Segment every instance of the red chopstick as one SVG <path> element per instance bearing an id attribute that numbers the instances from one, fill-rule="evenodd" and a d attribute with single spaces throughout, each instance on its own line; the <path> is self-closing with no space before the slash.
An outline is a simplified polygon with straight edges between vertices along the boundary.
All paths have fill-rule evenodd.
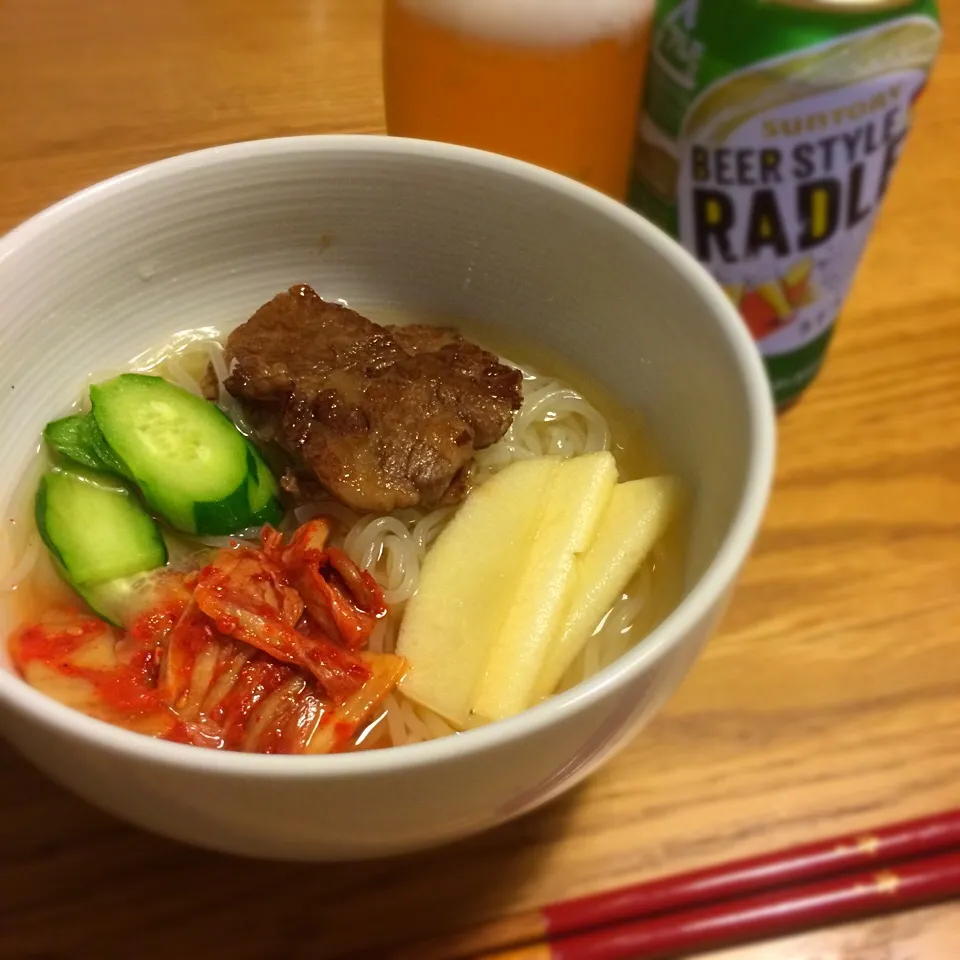
<path id="1" fill-rule="evenodd" d="M 914 860 L 894 868 L 837 877 L 689 910 L 597 928 L 579 934 L 517 948 L 483 954 L 478 960 L 666 960 L 697 950 L 712 950 L 738 943 L 795 932 L 808 927 L 850 920 L 960 895 L 960 851 Z"/>
<path id="2" fill-rule="evenodd" d="M 550 905 L 541 909 L 497 919 L 458 933 L 390 951 L 390 960 L 447 960 L 454 957 L 512 957 L 511 952 L 496 953 L 510 946 L 534 945 L 541 953 L 515 953 L 517 957 L 553 957 L 543 948 L 566 937 L 575 942 L 588 932 L 621 924 L 634 928 L 646 917 L 667 925 L 681 910 L 693 917 L 693 929 L 715 931 L 745 928 L 748 937 L 790 930 L 790 926 L 769 926 L 776 914 L 796 925 L 818 922 L 813 903 L 824 903 L 823 922 L 847 915 L 834 911 L 893 908 L 916 902 L 909 898 L 938 890 L 935 873 L 929 887 L 913 878 L 928 876 L 926 871 L 944 869 L 943 894 L 953 895 L 953 860 L 919 863 L 919 858 L 960 850 L 960 810 L 888 825 L 878 830 L 842 836 Z M 875 872 L 905 861 L 915 861 L 896 897 L 851 899 L 846 881 L 824 884 L 827 879 L 860 871 L 868 871 L 854 881 L 872 888 Z M 746 900 L 748 910 L 767 910 L 743 920 L 707 921 L 704 916 L 740 917 Z M 809 887 L 824 889 L 826 900 L 809 899 Z M 797 895 L 804 905 L 791 907 Z M 717 907 L 738 900 L 739 906 Z"/>
<path id="3" fill-rule="evenodd" d="M 541 909 L 543 934 L 554 937 L 593 927 L 743 896 L 781 886 L 819 879 L 873 866 L 892 863 L 931 853 L 960 847 L 960 809 L 887 826 L 878 830 L 843 836 L 807 844 L 790 849 L 731 862 L 582 898 L 564 901 Z"/>

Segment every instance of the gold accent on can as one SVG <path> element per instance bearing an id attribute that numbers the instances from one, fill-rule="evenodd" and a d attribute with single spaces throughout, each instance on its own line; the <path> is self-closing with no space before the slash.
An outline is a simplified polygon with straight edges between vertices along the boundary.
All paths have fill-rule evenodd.
<path id="1" fill-rule="evenodd" d="M 900 886 L 900 879 L 896 874 L 891 871 L 885 871 L 875 875 L 875 888 L 878 893 L 891 895 L 897 892 Z"/>
<path id="2" fill-rule="evenodd" d="M 764 2 L 784 6 L 789 6 L 829 13 L 848 14 L 859 14 L 896 9 L 910 4 L 914 0 L 761 0 Z"/>
<path id="3" fill-rule="evenodd" d="M 874 836 L 870 835 L 866 835 L 857 839 L 856 843 L 856 847 L 859 852 L 869 855 L 874 855 L 878 852 L 880 844 L 878 839 Z"/>

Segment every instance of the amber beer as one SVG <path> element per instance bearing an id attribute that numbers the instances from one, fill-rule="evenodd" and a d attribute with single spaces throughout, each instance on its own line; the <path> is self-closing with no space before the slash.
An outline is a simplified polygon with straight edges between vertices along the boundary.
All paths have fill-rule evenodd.
<path id="1" fill-rule="evenodd" d="M 625 198 L 632 154 L 637 111 L 654 0 L 386 0 L 384 31 L 384 84 L 388 133 L 458 143 L 516 157 L 565 174 L 619 199 Z"/>

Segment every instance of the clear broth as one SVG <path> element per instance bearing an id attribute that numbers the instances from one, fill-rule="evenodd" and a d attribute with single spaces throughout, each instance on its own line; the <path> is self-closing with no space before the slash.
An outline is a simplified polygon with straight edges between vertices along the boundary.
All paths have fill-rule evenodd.
<path id="1" fill-rule="evenodd" d="M 476 325 L 401 311 L 363 307 L 361 312 L 382 324 L 425 323 L 456 327 L 478 344 L 496 344 L 501 355 L 511 362 L 545 372 L 581 394 L 606 420 L 622 481 L 670 472 L 638 413 L 623 406 L 607 390 L 551 351 Z M 641 589 L 648 595 L 640 611 L 622 631 L 608 629 L 601 634 L 604 622 L 562 679 L 557 692 L 568 689 L 611 663 L 646 636 L 676 605 L 683 595 L 686 514 L 684 510 L 655 548 L 622 597 L 624 601 Z M 39 555 L 30 572 L 5 594 L 0 594 L 0 608 L 9 630 L 16 624 L 37 620 L 44 611 L 54 607 L 83 609 L 83 602 L 59 577 L 46 550 L 40 544 Z M 395 692 L 396 701 L 357 735 L 354 749 L 373 749 L 398 745 L 450 732 L 444 721 Z M 38 549 L 39 539 L 33 515 L 33 498 L 38 478 L 50 461 L 41 449 L 9 507 L 5 525 L 5 573 L 30 549 Z M 164 358 L 190 337 L 180 333 L 149 358 L 137 357 L 128 369 L 163 373 Z M 185 359 L 177 355 L 182 370 L 198 380 L 204 369 L 196 354 Z M 392 710 L 403 714 L 400 724 L 386 716 Z M 400 743 L 396 732 L 402 725 L 408 733 Z"/>

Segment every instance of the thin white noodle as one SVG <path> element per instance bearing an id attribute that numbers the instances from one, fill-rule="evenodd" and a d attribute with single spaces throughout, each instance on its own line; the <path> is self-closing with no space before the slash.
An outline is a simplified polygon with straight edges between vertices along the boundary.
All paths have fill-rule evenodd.
<path id="1" fill-rule="evenodd" d="M 144 373 L 162 366 L 164 375 L 180 386 L 202 396 L 199 381 L 185 372 L 180 361 L 192 355 L 200 354 L 201 366 L 205 373 L 208 366 L 212 368 L 216 380 L 217 394 L 216 403 L 244 434 L 249 435 L 252 431 L 244 416 L 239 402 L 226 390 L 224 383 L 229 374 L 224 355 L 224 348 L 214 328 L 203 328 L 194 335 L 181 334 L 167 350 L 150 358 L 143 359 L 138 369 Z"/>
<path id="2" fill-rule="evenodd" d="M 431 738 L 446 736 L 456 732 L 448 723 L 435 713 L 420 705 L 416 705 L 415 710 L 416 714 L 423 724 Z"/>
<path id="3" fill-rule="evenodd" d="M 383 517 L 363 518 L 350 529 L 343 540 L 343 548 L 357 564 L 375 576 L 384 591 L 384 598 L 389 605 L 406 601 L 415 593 L 419 583 L 419 570 L 421 552 L 409 527 L 397 517 L 388 515 Z"/>
<path id="4" fill-rule="evenodd" d="M 383 737 L 385 733 L 388 733 L 388 724 L 384 722 L 387 713 L 381 713 L 378 717 L 371 722 L 358 736 L 355 742 L 357 746 L 363 745 L 368 748 L 374 747 Z"/>
<path id="5" fill-rule="evenodd" d="M 512 442 L 529 433 L 532 428 L 540 427 L 548 436 L 559 427 L 578 418 L 584 423 L 586 430 L 584 448 L 575 453 L 585 453 L 609 449 L 610 439 L 609 429 L 603 416 L 577 393 L 554 382 L 549 383 L 526 398 L 521 410 L 506 436 L 507 442 Z M 538 439 L 537 444 L 542 447 L 542 442 Z"/>
<path id="6" fill-rule="evenodd" d="M 161 364 L 168 358 L 175 355 L 188 353 L 199 345 L 210 342 L 219 343 L 220 332 L 216 327 L 207 326 L 177 332 L 160 350 L 140 354 L 131 361 L 131 368 L 136 372 L 146 372 L 153 369 Z M 97 379 L 104 379 L 102 372 Z"/>
<path id="7" fill-rule="evenodd" d="M 384 548 L 383 555 L 386 562 L 385 580 L 392 592 L 397 586 L 402 584 L 406 578 L 406 566 L 401 550 L 391 549 L 392 541 L 397 541 L 399 538 L 387 536 L 384 540 Z"/>
<path id="8" fill-rule="evenodd" d="M 374 628 L 369 638 L 367 648 L 370 652 L 377 653 L 381 653 L 386 652 L 385 644 L 388 638 L 389 630 L 388 621 L 385 619 L 378 622 Z"/>
<path id="9" fill-rule="evenodd" d="M 409 734 L 401 712 L 397 696 L 391 693 L 384 701 L 385 716 L 389 731 L 391 742 L 396 745 L 402 745 L 407 741 Z"/>
<path id="10" fill-rule="evenodd" d="M 421 517 L 415 524 L 413 528 L 413 538 L 422 558 L 428 549 L 451 517 L 455 509 L 453 506 L 435 510 Z"/>
<path id="11" fill-rule="evenodd" d="M 192 542 L 219 549 L 230 549 L 237 545 L 241 545 L 245 543 L 256 545 L 260 539 L 261 527 L 249 527 L 234 535 L 227 537 L 208 535 L 195 535 L 191 537 Z"/>
<path id="12" fill-rule="evenodd" d="M 165 361 L 163 365 L 163 372 L 166 378 L 170 380 L 178 386 L 197 396 L 202 396 L 202 392 L 195 378 L 190 377 L 181 367 L 175 356 Z"/>
<path id="13" fill-rule="evenodd" d="M 224 356 L 224 351 L 223 346 L 219 343 L 215 341 L 207 343 L 207 351 L 210 363 L 213 368 L 218 383 L 221 387 L 229 375 L 229 373 Z"/>
<path id="14" fill-rule="evenodd" d="M 588 678 L 623 655 L 635 643 L 634 626 L 641 618 L 649 604 L 652 591 L 652 564 L 648 560 L 628 585 L 627 590 L 614 604 L 584 648 L 572 667 L 574 683 Z M 572 676 L 568 670 L 568 674 L 557 689 L 566 689 Z"/>
<path id="15" fill-rule="evenodd" d="M 347 535 L 344 542 L 344 548 L 348 553 L 352 553 L 361 541 L 367 545 L 364 554 L 367 558 L 363 566 L 368 569 L 375 561 L 380 559 L 380 549 L 370 547 L 371 544 L 381 545 L 386 535 L 390 534 L 399 539 L 409 537 L 409 531 L 407 526 L 393 516 L 387 515 L 379 517 L 366 517 L 356 524 Z"/>
<path id="16" fill-rule="evenodd" d="M 430 738 L 430 732 L 426 725 L 415 712 L 412 702 L 405 698 L 401 698 L 399 704 L 401 713 L 408 730 L 411 734 L 419 739 L 425 739 Z"/>
<path id="17" fill-rule="evenodd" d="M 210 340 L 201 344 L 216 378 L 217 384 L 217 403 L 220 408 L 234 423 L 242 432 L 248 435 L 252 434 L 252 429 L 246 420 L 239 402 L 231 395 L 224 385 L 229 373 L 224 356 L 224 348 L 217 340 Z"/>

